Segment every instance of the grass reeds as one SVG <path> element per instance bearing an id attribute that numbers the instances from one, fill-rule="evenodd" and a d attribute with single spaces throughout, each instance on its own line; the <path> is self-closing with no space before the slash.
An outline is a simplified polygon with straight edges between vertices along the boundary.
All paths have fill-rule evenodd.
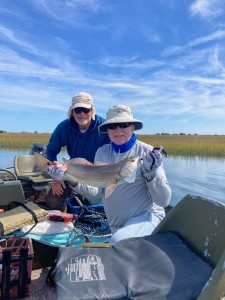
<path id="1" fill-rule="evenodd" d="M 225 158 L 225 135 L 137 135 L 138 139 L 148 144 L 155 146 L 163 146 L 169 155 L 190 156 L 213 157 L 218 157 Z M 41 142 L 47 145 L 51 134 L 45 133 L 0 133 L 0 149 L 29 149 L 34 142 Z"/>
<path id="2" fill-rule="evenodd" d="M 138 139 L 148 144 L 155 146 L 162 146 L 167 151 L 169 155 L 190 156 L 213 157 L 218 157 L 225 158 L 225 135 L 138 135 Z"/>
<path id="3" fill-rule="evenodd" d="M 50 137 L 50 134 L 46 133 L 41 134 L 37 133 L 0 133 L 0 149 L 20 149 L 22 150 L 29 149 L 34 142 L 41 142 L 47 145 Z"/>

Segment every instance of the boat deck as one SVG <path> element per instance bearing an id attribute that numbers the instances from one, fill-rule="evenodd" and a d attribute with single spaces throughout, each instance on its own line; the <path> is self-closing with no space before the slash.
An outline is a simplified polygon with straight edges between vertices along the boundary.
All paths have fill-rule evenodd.
<path id="1" fill-rule="evenodd" d="M 28 297 L 20 298 L 20 300 L 41 300 L 50 300 L 56 299 L 56 289 L 54 286 L 50 286 L 46 283 L 46 279 L 49 269 L 50 268 L 45 268 L 41 269 L 33 270 L 32 273 L 31 277 L 32 281 L 32 292 L 30 296 Z"/>

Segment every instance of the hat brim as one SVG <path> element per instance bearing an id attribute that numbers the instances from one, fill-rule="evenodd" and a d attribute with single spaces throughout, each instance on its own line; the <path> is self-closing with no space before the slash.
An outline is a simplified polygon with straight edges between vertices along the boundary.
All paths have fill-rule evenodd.
<path id="1" fill-rule="evenodd" d="M 67 115 L 68 115 L 68 119 L 69 121 L 72 116 L 72 109 L 77 107 L 81 107 L 92 108 L 92 119 L 95 120 L 96 110 L 95 106 L 81 103 L 78 104 L 80 105 L 76 104 L 75 104 L 69 108 Z"/>
<path id="2" fill-rule="evenodd" d="M 92 105 L 84 103 L 77 103 L 73 105 L 72 105 L 70 109 L 72 110 L 73 109 L 78 107 L 91 108 L 92 106 Z"/>
<path id="3" fill-rule="evenodd" d="M 135 129 L 133 130 L 139 130 L 143 128 L 143 123 L 139 120 L 127 117 L 127 118 L 116 117 L 114 118 L 109 119 L 111 120 L 106 121 L 99 126 L 98 129 L 99 132 L 103 133 L 107 132 L 107 126 L 108 124 L 121 123 L 131 122 L 132 123 L 135 125 Z"/>

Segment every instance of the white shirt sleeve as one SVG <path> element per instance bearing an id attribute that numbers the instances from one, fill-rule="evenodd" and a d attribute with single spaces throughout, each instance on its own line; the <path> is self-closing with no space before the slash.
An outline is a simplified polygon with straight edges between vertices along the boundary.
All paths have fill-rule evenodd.
<path id="1" fill-rule="evenodd" d="M 157 170 L 156 175 L 152 181 L 148 182 L 146 180 L 146 184 L 148 191 L 148 193 L 154 203 L 162 207 L 166 207 L 169 203 L 171 198 L 171 189 L 165 174 L 164 168 L 161 166 L 159 166 Z"/>

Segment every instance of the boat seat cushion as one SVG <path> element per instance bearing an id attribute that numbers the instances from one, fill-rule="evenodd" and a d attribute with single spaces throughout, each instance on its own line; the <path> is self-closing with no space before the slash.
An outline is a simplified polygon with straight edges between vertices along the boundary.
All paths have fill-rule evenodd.
<path id="1" fill-rule="evenodd" d="M 161 232 L 146 237 L 134 238 L 123 240 L 107 248 L 84 248 L 80 247 L 60 248 L 58 255 L 57 263 L 54 273 L 56 281 L 56 287 L 57 299 L 116 299 L 161 300 L 165 299 L 178 300 L 187 300 L 196 299 L 199 294 L 208 280 L 213 270 L 210 266 L 191 250 L 176 232 Z"/>

